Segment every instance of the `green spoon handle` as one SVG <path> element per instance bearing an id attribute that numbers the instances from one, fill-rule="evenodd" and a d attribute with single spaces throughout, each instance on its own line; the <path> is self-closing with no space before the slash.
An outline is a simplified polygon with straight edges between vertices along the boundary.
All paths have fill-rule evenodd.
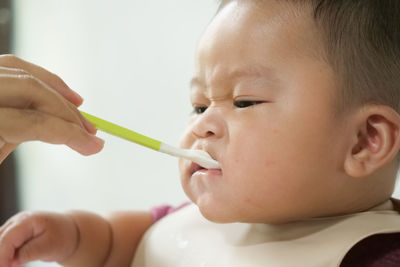
<path id="1" fill-rule="evenodd" d="M 152 149 L 158 151 L 160 149 L 162 142 L 143 135 L 123 127 L 107 121 L 92 115 L 82 111 L 80 111 L 82 115 L 98 129 L 113 135 L 127 140 Z"/>

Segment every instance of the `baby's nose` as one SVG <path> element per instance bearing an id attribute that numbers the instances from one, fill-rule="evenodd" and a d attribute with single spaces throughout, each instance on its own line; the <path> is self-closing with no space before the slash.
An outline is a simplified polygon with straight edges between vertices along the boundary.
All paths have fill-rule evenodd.
<path id="1" fill-rule="evenodd" d="M 193 123 L 192 131 L 193 135 L 197 138 L 210 138 L 214 137 L 216 138 L 220 138 L 224 135 L 225 131 L 225 122 L 222 115 L 219 111 L 213 110 L 210 106 L 205 112 L 197 116 L 196 120 Z"/>

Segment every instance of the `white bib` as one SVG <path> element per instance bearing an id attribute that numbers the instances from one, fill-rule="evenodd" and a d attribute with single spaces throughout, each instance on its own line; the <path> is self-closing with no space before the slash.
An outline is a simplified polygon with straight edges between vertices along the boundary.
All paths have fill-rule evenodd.
<path id="1" fill-rule="evenodd" d="M 146 232 L 136 252 L 132 267 L 254 267 L 291 267 L 295 266 L 306 267 L 338 267 L 346 253 L 359 241 L 373 234 L 400 232 L 400 217 L 398 212 L 394 211 L 391 201 L 389 201 L 370 211 L 350 215 L 309 220 L 281 225 L 255 224 L 240 223 L 222 224 L 213 223 L 205 219 L 198 210 L 197 206 L 191 205 L 169 215 L 157 222 Z"/>

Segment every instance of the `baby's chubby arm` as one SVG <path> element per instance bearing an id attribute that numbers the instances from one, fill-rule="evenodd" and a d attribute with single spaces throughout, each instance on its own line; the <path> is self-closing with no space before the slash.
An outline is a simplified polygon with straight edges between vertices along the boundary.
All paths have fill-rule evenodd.
<path id="1" fill-rule="evenodd" d="M 82 102 L 82 98 L 74 92 L 56 75 L 38 66 L 20 59 L 12 55 L 0 55 L 0 163 L 21 143 L 25 141 L 37 140 L 57 144 L 65 144 L 82 154 L 87 155 L 99 152 L 103 146 L 103 141 L 95 136 L 96 129 L 82 117 L 77 108 Z"/>
<path id="2" fill-rule="evenodd" d="M 84 267 L 118 267 L 130 266 L 134 253 L 143 234 L 154 223 L 150 212 L 133 212 L 125 211 L 112 213 L 104 217 L 92 213 L 80 211 L 73 211 L 66 213 L 34 212 L 22 212 L 9 219 L 0 229 L 0 267 L 15 267 L 34 260 L 53 261 L 65 266 Z"/>

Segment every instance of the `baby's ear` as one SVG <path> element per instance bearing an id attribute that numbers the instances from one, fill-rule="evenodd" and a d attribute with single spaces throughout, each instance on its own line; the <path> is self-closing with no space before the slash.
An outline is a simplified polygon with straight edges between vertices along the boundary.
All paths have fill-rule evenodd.
<path id="1" fill-rule="evenodd" d="M 356 127 L 354 128 L 352 146 L 346 157 L 344 167 L 347 174 L 353 177 L 363 177 L 371 174 L 396 158 L 398 152 L 400 147 L 400 115 L 390 107 L 381 105 L 370 105 L 363 108 L 354 118 Z"/>

